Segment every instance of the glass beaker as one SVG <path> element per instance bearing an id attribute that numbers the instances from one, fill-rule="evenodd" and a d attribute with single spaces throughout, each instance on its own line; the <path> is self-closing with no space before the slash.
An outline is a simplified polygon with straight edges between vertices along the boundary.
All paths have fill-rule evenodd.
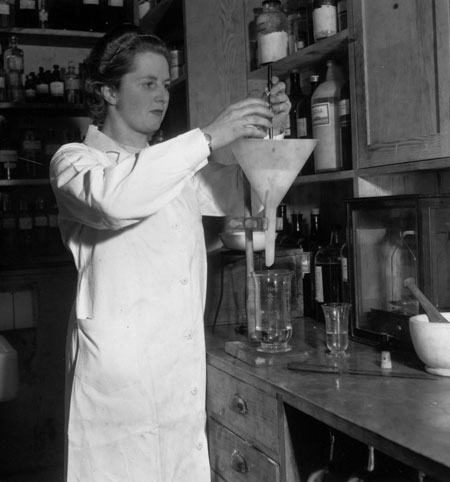
<path id="1" fill-rule="evenodd" d="M 326 338 L 326 344 L 331 356 L 343 356 L 348 347 L 349 340 L 348 335 L 348 326 L 350 309 L 351 305 L 348 303 L 336 303 L 324 303 L 322 306 L 325 318 Z"/>
<path id="2" fill-rule="evenodd" d="M 291 289 L 293 272 L 288 270 L 281 269 L 275 270 L 267 270 L 251 273 L 255 284 L 255 305 L 256 333 L 261 345 L 256 349 L 262 352 L 275 353 L 286 352 L 293 348 L 287 344 L 292 336 L 291 307 Z"/>

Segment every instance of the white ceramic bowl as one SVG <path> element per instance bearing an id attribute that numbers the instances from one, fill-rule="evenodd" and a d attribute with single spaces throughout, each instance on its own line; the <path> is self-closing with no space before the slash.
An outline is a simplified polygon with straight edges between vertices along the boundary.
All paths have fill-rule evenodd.
<path id="1" fill-rule="evenodd" d="M 425 370 L 431 374 L 445 376 L 450 376 L 450 323 L 443 323 L 429 322 L 427 314 L 415 315 L 409 319 L 409 327 L 413 345 L 417 355 L 425 365 Z M 445 318 L 450 320 L 450 313 L 442 313 Z"/>
<path id="2" fill-rule="evenodd" d="M 231 231 L 229 232 L 223 232 L 219 234 L 220 237 L 223 243 L 226 248 L 234 250 L 245 251 L 245 231 Z M 265 231 L 253 231 L 253 248 L 254 252 L 261 251 L 265 250 Z"/>

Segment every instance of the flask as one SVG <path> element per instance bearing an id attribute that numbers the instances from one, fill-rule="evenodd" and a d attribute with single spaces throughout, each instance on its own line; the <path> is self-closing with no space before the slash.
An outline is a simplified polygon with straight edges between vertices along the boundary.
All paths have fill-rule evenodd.
<path id="1" fill-rule="evenodd" d="M 0 27 L 3 28 L 10 28 L 15 26 L 14 23 L 14 8 L 11 8 L 10 1 L 11 0 L 0 0 Z"/>
<path id="2" fill-rule="evenodd" d="M 61 73 L 59 69 L 59 65 L 53 65 L 53 70 L 51 74 L 49 86 L 50 98 L 51 102 L 60 103 L 64 101 L 64 83 L 61 77 Z"/>
<path id="3" fill-rule="evenodd" d="M 319 84 L 319 75 L 314 74 L 309 77 L 310 87 L 309 94 L 307 97 L 305 102 L 301 104 L 298 114 L 297 125 L 298 138 L 313 138 L 312 120 L 311 113 L 311 98 L 316 89 Z M 300 173 L 306 175 L 314 173 L 314 150 L 308 158 Z"/>
<path id="4" fill-rule="evenodd" d="M 345 170 L 352 169 L 352 145 L 351 122 L 350 89 L 348 79 L 342 86 L 340 92 L 340 96 L 338 108 L 339 112 L 340 138 L 341 150 L 342 168 Z"/>
<path id="5" fill-rule="evenodd" d="M 105 9 L 104 17 L 105 21 L 105 29 L 108 30 L 112 28 L 122 22 L 126 22 L 127 14 L 125 7 L 125 0 L 106 0 L 104 5 Z"/>
<path id="6" fill-rule="evenodd" d="M 12 102 L 23 102 L 25 99 L 23 80 L 24 64 L 24 52 L 18 45 L 16 36 L 10 36 L 9 45 L 4 54 L 7 94 L 7 99 Z"/>
<path id="7" fill-rule="evenodd" d="M 264 0 L 262 3 L 262 11 L 258 16 L 256 22 L 258 49 L 258 56 L 260 65 L 271 63 L 287 56 L 288 50 L 287 15 L 281 10 L 281 2 L 278 0 Z"/>
<path id="8" fill-rule="evenodd" d="M 9 194 L 3 193 L 1 196 L 2 200 L 0 216 L 0 240 L 2 264 L 9 265 L 15 260 L 17 253 L 17 221 L 13 211 L 11 198 Z"/>
<path id="9" fill-rule="evenodd" d="M 16 4 L 15 21 L 17 27 L 28 28 L 39 28 L 38 0 L 16 0 Z"/>
<path id="10" fill-rule="evenodd" d="M 303 248 L 302 261 L 303 289 L 304 301 L 304 312 L 305 316 L 314 316 L 315 312 L 314 307 L 314 280 L 313 263 L 314 257 L 320 245 L 321 240 L 320 235 L 320 212 L 319 208 L 313 208 L 310 217 L 310 234 L 304 238 L 302 242 L 302 250 Z"/>
<path id="11" fill-rule="evenodd" d="M 101 14 L 100 4 L 100 0 L 81 0 L 80 9 L 80 24 L 82 29 L 93 32 L 99 32 L 104 30 L 104 24 L 102 21 L 103 17 Z"/>
<path id="12" fill-rule="evenodd" d="M 339 32 L 346 29 L 348 25 L 347 18 L 347 0 L 338 0 L 337 3 L 337 16 L 338 30 Z"/>
<path id="13" fill-rule="evenodd" d="M 45 29 L 49 28 L 48 27 L 49 14 L 48 12 L 46 0 L 39 0 L 39 10 L 38 14 L 39 18 L 39 22 L 40 28 Z"/>
<path id="14" fill-rule="evenodd" d="M 307 101 L 307 96 L 304 95 L 301 88 L 299 71 L 295 69 L 291 71 L 290 78 L 290 94 L 289 96 L 291 104 L 291 109 L 289 115 L 289 131 L 284 136 L 296 139 L 294 138 L 299 138 L 302 133 L 301 128 L 303 127 L 301 123 L 300 116 L 304 105 Z"/>
<path id="15" fill-rule="evenodd" d="M 68 62 L 68 67 L 64 82 L 64 93 L 66 102 L 70 104 L 78 104 L 81 102 L 80 95 L 80 80 L 78 76 L 75 71 L 75 64 L 72 60 Z"/>
<path id="16" fill-rule="evenodd" d="M 327 60 L 327 69 L 326 80 L 318 86 L 313 95 L 311 101 L 311 110 L 313 130 L 313 137 L 318 140 L 314 153 L 314 163 L 316 172 L 336 171 L 342 169 L 340 141 L 339 111 L 338 107 L 340 91 L 342 83 L 340 71 L 336 63 L 332 60 Z"/>
<path id="17" fill-rule="evenodd" d="M 320 40 L 331 36 L 337 34 L 337 15 L 336 0 L 314 0 L 313 11 L 313 27 L 314 39 L 316 42 Z"/>
<path id="18" fill-rule="evenodd" d="M 324 315 L 321 307 L 323 303 L 334 302 L 342 302 L 341 281 L 341 267 L 340 254 L 341 246 L 339 240 L 339 226 L 333 225 L 331 229 L 330 240 L 329 244 L 321 248 L 319 248 L 314 258 L 314 272 L 315 294 L 315 316 L 317 321 L 324 321 Z"/>

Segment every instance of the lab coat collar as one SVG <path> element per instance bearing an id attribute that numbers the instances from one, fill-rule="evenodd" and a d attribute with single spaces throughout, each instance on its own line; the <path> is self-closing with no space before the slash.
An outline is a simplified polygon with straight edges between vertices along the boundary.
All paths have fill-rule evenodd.
<path id="1" fill-rule="evenodd" d="M 131 153 L 121 146 L 111 138 L 100 131 L 97 126 L 91 124 L 88 128 L 84 141 L 87 146 L 92 147 L 104 152 L 110 159 L 117 163 L 122 159 L 129 156 Z"/>

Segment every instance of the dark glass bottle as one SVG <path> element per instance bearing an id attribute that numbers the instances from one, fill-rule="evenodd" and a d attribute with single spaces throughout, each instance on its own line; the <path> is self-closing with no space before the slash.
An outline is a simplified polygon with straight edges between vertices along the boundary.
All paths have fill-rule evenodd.
<path id="1" fill-rule="evenodd" d="M 49 223 L 48 217 L 45 210 L 45 202 L 43 197 L 39 196 L 35 199 L 35 204 L 33 212 L 33 222 L 32 245 L 34 256 L 44 256 L 47 251 L 49 239 L 48 237 Z"/>
<path id="2" fill-rule="evenodd" d="M 47 4 L 46 0 L 39 0 L 39 13 L 38 11 L 40 28 L 45 29 L 49 28 L 48 27 L 49 14 L 48 11 Z"/>
<path id="3" fill-rule="evenodd" d="M 15 22 L 17 27 L 28 28 L 39 28 L 39 17 L 38 0 L 16 0 Z"/>
<path id="4" fill-rule="evenodd" d="M 13 211 L 11 198 L 9 194 L 3 193 L 1 199 L 2 199 L 0 215 L 0 240 L 1 254 L 0 259 L 2 265 L 12 265 L 17 255 L 17 221 Z"/>
<path id="5" fill-rule="evenodd" d="M 104 0 L 104 15 L 105 29 L 109 30 L 120 23 L 128 21 L 127 20 L 126 0 Z"/>
<path id="6" fill-rule="evenodd" d="M 68 61 L 68 68 L 67 72 L 65 76 L 64 85 L 64 93 L 66 102 L 72 104 L 78 104 L 81 102 L 80 91 L 80 81 L 79 77 L 75 71 L 75 63 L 72 61 Z"/>
<path id="7" fill-rule="evenodd" d="M 81 29 L 93 32 L 99 32 L 105 30 L 105 25 L 101 10 L 100 0 L 80 0 L 80 25 Z"/>
<path id="8" fill-rule="evenodd" d="M 277 234 L 276 243 L 279 245 L 283 244 L 288 234 L 288 227 L 287 208 L 286 204 L 280 204 L 277 209 L 276 230 Z"/>
<path id="9" fill-rule="evenodd" d="M 14 6 L 11 6 L 10 0 L 0 0 L 0 28 L 10 28 L 15 26 L 15 13 Z"/>
<path id="10" fill-rule="evenodd" d="M 79 12 L 81 5 L 77 2 L 70 0 L 47 0 L 48 18 L 48 27 L 51 29 L 62 29 L 81 30 Z"/>
<path id="11" fill-rule="evenodd" d="M 51 74 L 51 78 L 49 86 L 50 98 L 51 102 L 55 103 L 59 103 L 64 102 L 64 83 L 61 77 L 61 73 L 59 69 L 59 65 L 54 65 L 53 70 Z"/>
<path id="12" fill-rule="evenodd" d="M 19 201 L 18 226 L 18 234 L 20 255 L 22 260 L 28 260 L 31 255 L 32 241 L 33 222 L 32 217 L 30 213 L 27 198 L 21 197 Z"/>
<path id="13" fill-rule="evenodd" d="M 300 74 L 298 70 L 292 70 L 290 76 L 290 94 L 289 96 L 291 104 L 291 108 L 289 116 L 289 120 L 290 132 L 285 134 L 286 137 L 294 138 L 295 139 L 300 137 L 301 132 L 299 132 L 299 128 L 301 128 L 301 125 L 299 125 L 299 115 L 302 110 L 304 105 L 307 101 L 307 96 L 304 95 L 301 88 L 300 79 Z"/>
<path id="14" fill-rule="evenodd" d="M 291 223 L 288 236 L 287 237 L 284 244 L 288 247 L 292 247 L 297 248 L 301 247 L 303 239 L 302 225 L 303 217 L 302 213 L 291 213 Z"/>
<path id="15" fill-rule="evenodd" d="M 304 237 L 302 244 L 303 251 L 302 258 L 303 288 L 304 302 L 304 312 L 305 316 L 315 316 L 314 295 L 314 278 L 313 265 L 314 257 L 320 245 L 321 240 L 320 235 L 320 212 L 318 208 L 313 208 L 311 212 L 310 221 L 310 231 L 309 235 Z"/>
<path id="16" fill-rule="evenodd" d="M 346 81 L 343 85 L 340 91 L 339 110 L 340 135 L 341 137 L 341 154 L 343 169 L 346 170 L 352 169 L 352 144 L 351 121 L 350 98 L 350 90 L 349 81 Z"/>
<path id="17" fill-rule="evenodd" d="M 38 74 L 36 80 L 36 100 L 39 102 L 49 102 L 49 84 L 43 67 L 39 67 Z"/>
<path id="18" fill-rule="evenodd" d="M 321 307 L 323 303 L 334 302 L 342 302 L 342 270 L 340 258 L 341 244 L 339 240 L 339 226 L 333 225 L 331 230 L 329 243 L 318 250 L 314 258 L 315 308 L 315 317 L 317 321 L 324 321 L 324 316 Z"/>
<path id="19" fill-rule="evenodd" d="M 314 92 L 319 84 L 319 75 L 314 74 L 310 76 L 310 91 L 305 102 L 301 104 L 298 114 L 297 127 L 299 134 L 299 138 L 313 138 L 311 111 L 311 99 Z M 306 175 L 314 173 L 314 150 L 307 160 L 301 171 L 301 174 Z"/>

